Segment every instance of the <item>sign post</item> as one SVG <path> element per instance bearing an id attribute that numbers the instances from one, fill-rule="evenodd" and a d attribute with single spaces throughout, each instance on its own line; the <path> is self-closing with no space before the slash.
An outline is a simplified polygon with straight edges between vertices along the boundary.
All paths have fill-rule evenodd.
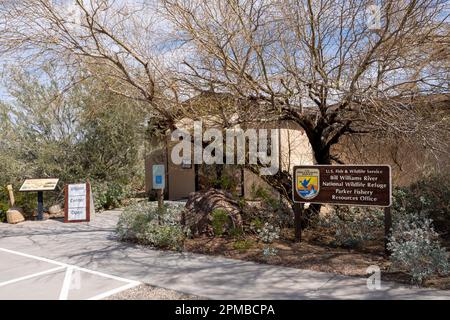
<path id="1" fill-rule="evenodd" d="M 12 185 L 8 185 L 7 188 L 9 194 L 10 202 L 11 207 L 14 207 L 15 203 L 15 199 L 13 191 L 13 187 Z"/>
<path id="2" fill-rule="evenodd" d="M 37 194 L 38 207 L 37 209 L 38 211 L 37 220 L 43 220 L 43 191 L 38 191 Z"/>
<path id="3" fill-rule="evenodd" d="M 50 178 L 48 179 L 29 179 L 25 180 L 19 191 L 22 192 L 37 192 L 38 211 L 37 218 L 39 221 L 43 220 L 43 191 L 51 191 L 55 190 L 58 183 L 59 179 Z"/>
<path id="4" fill-rule="evenodd" d="M 385 208 L 385 250 L 387 253 L 387 242 L 392 223 L 390 211 L 392 190 L 391 179 L 391 169 L 389 165 L 308 165 L 303 166 L 295 166 L 293 174 L 294 179 L 293 186 L 293 201 L 296 203 L 311 203 L 362 206 L 376 206 Z M 296 233 L 296 239 L 301 239 L 301 229 L 298 238 Z"/>
<path id="5" fill-rule="evenodd" d="M 295 242 L 301 242 L 302 227 L 304 210 L 304 204 L 302 203 L 294 203 L 294 214 L 295 234 Z"/>

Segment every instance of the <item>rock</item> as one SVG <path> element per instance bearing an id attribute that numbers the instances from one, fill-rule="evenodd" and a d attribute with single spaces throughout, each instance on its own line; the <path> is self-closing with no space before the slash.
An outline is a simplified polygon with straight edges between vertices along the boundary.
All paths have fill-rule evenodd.
<path id="1" fill-rule="evenodd" d="M 224 231 L 225 233 L 233 227 L 242 228 L 242 221 L 241 210 L 238 201 L 236 201 L 230 193 L 221 190 L 211 189 L 206 191 L 194 192 L 190 194 L 184 210 L 182 214 L 182 224 L 188 227 L 191 231 L 193 235 L 207 235 L 211 236 L 214 234 L 212 226 L 212 218 L 211 213 L 216 209 L 223 209 L 228 214 L 229 222 L 224 227 Z"/>
<path id="2" fill-rule="evenodd" d="M 50 207 L 49 207 L 48 211 L 49 215 L 60 215 L 64 212 L 63 211 L 60 205 L 59 204 L 55 204 L 57 205 L 54 205 Z"/>
<path id="3" fill-rule="evenodd" d="M 56 207 L 51 211 L 50 211 L 52 207 L 48 209 L 46 208 L 44 208 L 43 213 L 43 220 L 59 218 L 64 217 L 64 210 L 62 209 L 58 206 L 59 208 L 59 212 Z M 37 219 L 38 213 L 36 209 L 34 209 L 32 213 L 32 217 L 35 219 Z"/>
<path id="4" fill-rule="evenodd" d="M 19 223 L 25 221 L 24 214 L 23 216 L 24 211 L 21 208 L 17 207 L 13 207 L 6 211 L 7 222 L 11 224 L 14 224 Z"/>

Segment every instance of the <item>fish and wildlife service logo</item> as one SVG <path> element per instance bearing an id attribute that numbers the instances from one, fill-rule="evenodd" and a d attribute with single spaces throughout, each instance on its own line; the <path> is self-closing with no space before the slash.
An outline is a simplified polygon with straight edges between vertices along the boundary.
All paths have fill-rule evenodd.
<path id="1" fill-rule="evenodd" d="M 303 199 L 308 200 L 315 198 L 318 194 L 320 189 L 320 174 L 319 169 L 296 169 L 296 191 L 299 196 Z"/>

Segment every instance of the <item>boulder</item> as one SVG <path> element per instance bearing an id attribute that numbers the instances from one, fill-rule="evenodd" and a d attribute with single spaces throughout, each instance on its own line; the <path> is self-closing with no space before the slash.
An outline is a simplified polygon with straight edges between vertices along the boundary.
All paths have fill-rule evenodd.
<path id="1" fill-rule="evenodd" d="M 59 218 L 64 217 L 64 209 L 58 204 L 54 204 L 56 205 L 53 205 L 48 208 L 44 207 L 43 210 L 43 220 Z M 37 209 L 34 209 L 32 213 L 32 217 L 35 219 L 37 218 L 38 214 Z"/>
<path id="2" fill-rule="evenodd" d="M 7 222 L 11 224 L 14 224 L 19 223 L 25 221 L 24 214 L 23 216 L 24 212 L 21 208 L 17 207 L 13 207 L 6 211 Z"/>
<path id="3" fill-rule="evenodd" d="M 59 204 L 57 204 L 50 207 L 49 206 L 48 212 L 49 216 L 62 216 L 64 215 L 64 211 Z"/>
<path id="4" fill-rule="evenodd" d="M 226 212 L 229 218 L 229 222 L 224 227 L 224 232 L 226 233 L 232 228 L 242 228 L 242 222 L 241 209 L 237 200 L 229 193 L 225 191 L 214 189 L 210 189 L 206 191 L 194 192 L 190 194 L 184 210 L 183 210 L 181 222 L 191 230 L 192 234 L 196 236 L 201 235 L 207 235 L 211 236 L 214 234 L 212 226 L 212 212 L 216 209 L 221 209 Z"/>

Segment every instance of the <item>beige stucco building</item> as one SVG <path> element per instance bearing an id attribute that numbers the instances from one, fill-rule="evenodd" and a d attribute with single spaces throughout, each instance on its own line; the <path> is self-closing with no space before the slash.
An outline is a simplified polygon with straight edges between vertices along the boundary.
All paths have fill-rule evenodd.
<path id="1" fill-rule="evenodd" d="M 177 142 L 171 141 L 171 136 L 169 133 L 163 141 L 159 143 L 160 148 L 156 148 L 146 156 L 145 162 L 146 172 L 146 192 L 150 193 L 152 189 L 152 166 L 155 164 L 163 164 L 166 166 L 165 195 L 166 199 L 171 200 L 186 199 L 191 192 L 202 190 L 206 188 L 215 177 L 215 170 L 214 165 L 197 165 L 190 163 L 184 163 L 181 165 L 174 164 L 171 158 L 172 149 Z M 277 130 L 279 139 L 279 166 L 281 170 L 288 170 L 291 172 L 294 165 L 308 164 L 313 164 L 313 154 L 307 138 L 302 129 L 296 123 L 285 121 L 282 122 L 259 124 L 255 127 L 246 128 L 262 129 L 261 128 Z M 233 178 L 237 183 L 236 188 L 236 193 L 249 199 L 253 197 L 254 190 L 261 186 L 276 196 L 277 192 L 274 190 L 256 174 L 240 166 L 224 164 L 221 170 L 228 176 Z M 193 121 L 189 119 L 183 119 L 180 126 L 188 130 L 193 127 Z M 207 123 L 203 125 L 207 128 Z"/>

